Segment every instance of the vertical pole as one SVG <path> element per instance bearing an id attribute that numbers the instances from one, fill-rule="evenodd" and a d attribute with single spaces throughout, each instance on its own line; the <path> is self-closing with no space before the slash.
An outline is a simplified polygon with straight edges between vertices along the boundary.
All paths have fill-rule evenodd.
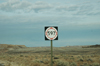
<path id="1" fill-rule="evenodd" d="M 52 49 L 53 51 L 52 46 L 52 39 L 51 42 L 51 66 L 53 66 L 53 57 L 52 59 L 53 55 Z"/>

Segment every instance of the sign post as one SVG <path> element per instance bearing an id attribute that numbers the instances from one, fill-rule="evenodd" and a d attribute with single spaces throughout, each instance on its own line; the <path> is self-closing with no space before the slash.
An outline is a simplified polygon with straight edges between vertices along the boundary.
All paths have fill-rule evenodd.
<path id="1" fill-rule="evenodd" d="M 53 52 L 52 43 L 52 39 L 51 41 L 51 66 L 53 66 Z"/>
<path id="2" fill-rule="evenodd" d="M 53 27 L 48 26 L 46 27 L 45 28 L 45 40 L 51 40 L 51 66 L 53 66 L 53 49 L 52 40 L 58 40 L 58 27 L 57 26 L 53 26 Z"/>

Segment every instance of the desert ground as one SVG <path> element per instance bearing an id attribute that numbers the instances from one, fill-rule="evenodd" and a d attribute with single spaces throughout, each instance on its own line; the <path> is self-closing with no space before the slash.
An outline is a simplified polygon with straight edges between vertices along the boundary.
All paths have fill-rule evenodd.
<path id="1" fill-rule="evenodd" d="M 24 45 L 16 45 L 4 44 L 0 44 L 0 66 L 51 66 L 51 48 L 49 47 L 27 47 Z M 53 66 L 100 66 L 100 49 L 99 45 L 96 45 L 92 46 L 73 46 L 57 47 L 53 47 Z"/>

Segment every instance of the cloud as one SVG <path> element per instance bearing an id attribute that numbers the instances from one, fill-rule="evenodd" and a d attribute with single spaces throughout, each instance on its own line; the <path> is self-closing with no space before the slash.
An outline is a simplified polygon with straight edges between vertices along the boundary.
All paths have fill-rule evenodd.
<path id="1" fill-rule="evenodd" d="M 29 7 L 29 10 L 31 11 L 34 10 L 37 14 L 38 12 L 38 11 L 47 9 L 51 9 L 53 6 L 52 5 L 45 2 L 39 1 L 37 2 L 33 5 Z"/>
<path id="2" fill-rule="evenodd" d="M 94 11 L 96 12 L 91 12 L 86 15 L 100 15 L 100 11 Z"/>
<path id="3" fill-rule="evenodd" d="M 7 12 L 14 12 L 12 11 L 18 12 L 16 11 L 20 12 L 18 11 L 22 12 L 22 11 L 26 13 L 27 12 L 28 13 L 32 12 L 32 14 L 34 10 L 35 13 L 42 12 L 47 12 L 48 11 L 50 13 L 56 13 L 56 12 L 60 13 L 58 12 L 63 13 L 64 12 L 69 13 L 70 11 L 71 15 L 75 14 L 73 15 L 89 15 L 93 12 L 90 11 L 95 11 L 95 9 L 94 9 L 96 6 L 89 4 L 86 2 L 85 4 L 81 4 L 67 5 L 65 4 L 61 5 L 61 3 L 58 5 L 51 3 L 49 3 L 42 1 L 31 2 L 26 0 L 21 0 L 23 1 L 17 0 L 9 0 L 3 3 L 0 3 L 0 10 Z M 98 13 L 93 13 L 96 14 Z"/>
<path id="4" fill-rule="evenodd" d="M 2 2 L 7 1 L 9 0 L 0 0 Z"/>
<path id="5" fill-rule="evenodd" d="M 31 3 L 26 1 L 22 1 L 22 2 L 19 0 L 8 0 L 10 1 L 6 2 L 0 4 L 0 8 L 2 11 L 11 12 L 16 10 L 21 9 L 21 10 L 26 8 L 31 5 Z"/>
<path id="6" fill-rule="evenodd" d="M 76 13 L 73 14 L 76 15 L 89 15 L 87 16 L 94 15 L 100 15 L 100 9 L 99 9 L 97 5 L 97 7 L 93 5 L 81 5 L 79 9 Z"/>
<path id="7" fill-rule="evenodd" d="M 58 6 L 56 9 L 56 10 L 61 11 L 75 11 L 79 8 L 78 7 L 77 5 L 68 6 L 67 5 L 63 6 Z"/>
<path id="8" fill-rule="evenodd" d="M 64 16 L 66 17 L 60 16 L 53 17 L 55 16 L 51 17 L 53 16 L 20 16 L 22 15 L 16 16 L 8 16 L 0 15 L 0 24 L 2 28 L 3 26 L 4 25 L 9 28 L 30 28 L 30 29 L 36 27 L 40 28 L 47 25 L 52 25 L 50 26 L 54 25 L 58 26 L 62 29 L 60 30 L 82 30 L 80 29 L 84 30 L 95 29 L 100 29 L 100 22 L 98 21 L 89 21 L 91 20 L 84 21 L 82 20 L 87 20 L 85 18 L 77 17 L 68 17 Z M 21 25 L 18 27 L 17 26 L 17 25 Z M 13 24 L 12 25 L 12 26 L 9 25 Z M 13 26 L 14 25 L 16 26 Z"/>
<path id="9" fill-rule="evenodd" d="M 33 3 L 26 1 L 14 0 L 10 0 L 7 2 L 1 3 L 0 6 L 0 10 L 4 11 L 9 12 L 20 10 L 28 12 L 34 10 L 36 12 L 41 11 L 39 10 L 49 9 L 53 6 L 52 5 L 45 2 L 39 1 L 35 2 L 37 3 Z"/>

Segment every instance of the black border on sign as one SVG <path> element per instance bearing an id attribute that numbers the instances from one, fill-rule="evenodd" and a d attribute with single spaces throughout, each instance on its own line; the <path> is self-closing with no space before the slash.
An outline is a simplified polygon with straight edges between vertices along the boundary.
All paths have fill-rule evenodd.
<path id="1" fill-rule="evenodd" d="M 44 34 L 45 40 L 49 40 L 50 39 L 46 38 L 45 32 L 48 27 L 54 27 L 57 31 L 57 33 L 58 33 L 58 26 L 45 26 L 44 29 Z M 57 37 L 53 40 L 58 40 L 58 34 L 57 35 Z"/>

